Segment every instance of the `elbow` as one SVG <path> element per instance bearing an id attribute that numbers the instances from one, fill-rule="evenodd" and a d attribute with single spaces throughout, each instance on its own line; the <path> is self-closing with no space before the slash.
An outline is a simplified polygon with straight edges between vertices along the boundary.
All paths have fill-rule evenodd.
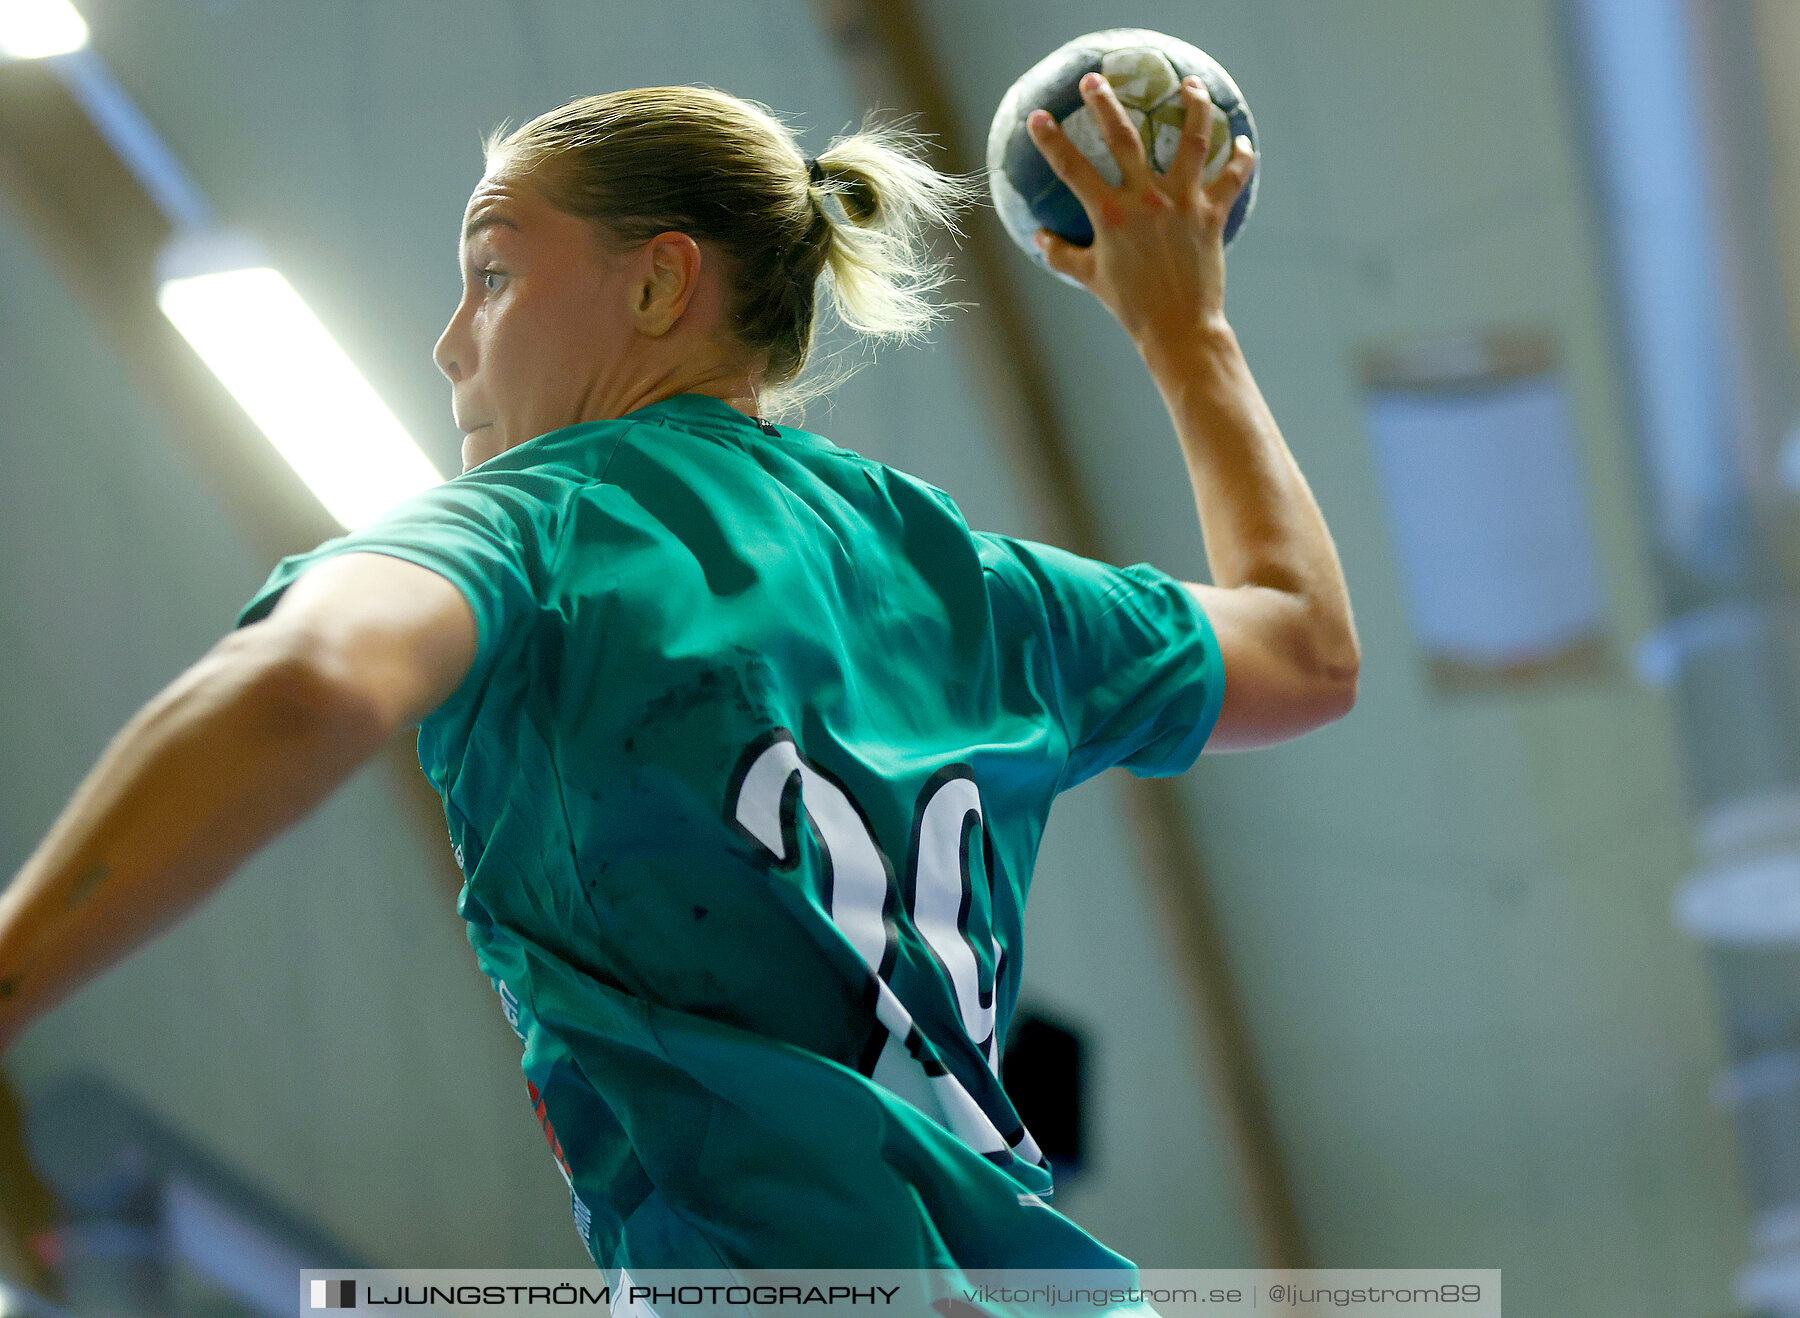
<path id="1" fill-rule="evenodd" d="M 1358 666 L 1352 665 L 1348 669 L 1334 673 L 1325 689 L 1322 701 L 1324 713 L 1321 723 L 1334 722 L 1346 716 L 1355 705 L 1358 694 Z"/>
<path id="2" fill-rule="evenodd" d="M 1360 646 L 1353 627 L 1347 626 L 1313 648 L 1307 668 L 1308 678 L 1315 691 L 1320 725 L 1337 721 L 1349 713 L 1357 701 L 1360 675 Z"/>
<path id="3" fill-rule="evenodd" d="M 1344 718 L 1355 705 L 1358 693 L 1358 667 L 1353 663 L 1309 667 L 1296 685 L 1301 694 L 1294 704 L 1294 717 L 1303 732 L 1318 729 Z"/>

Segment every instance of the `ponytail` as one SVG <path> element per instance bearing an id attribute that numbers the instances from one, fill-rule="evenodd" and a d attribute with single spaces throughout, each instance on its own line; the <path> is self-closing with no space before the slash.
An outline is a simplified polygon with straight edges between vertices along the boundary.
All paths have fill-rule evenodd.
<path id="1" fill-rule="evenodd" d="M 921 157 L 922 137 L 895 125 L 866 124 L 860 131 L 834 140 L 816 159 L 822 181 L 817 187 L 832 225 L 824 272 L 833 308 L 841 321 L 853 331 L 879 339 L 903 341 L 928 331 L 946 311 L 929 297 L 949 279 L 945 263 L 931 252 L 926 231 L 935 225 L 957 235 L 956 209 L 973 199 L 973 184 L 939 172 Z M 840 222 L 826 199 L 835 199 L 844 219 Z"/>

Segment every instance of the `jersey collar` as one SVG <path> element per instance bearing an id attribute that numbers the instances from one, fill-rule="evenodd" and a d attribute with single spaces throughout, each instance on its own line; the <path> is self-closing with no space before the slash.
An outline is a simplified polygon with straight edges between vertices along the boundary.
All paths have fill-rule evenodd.
<path id="1" fill-rule="evenodd" d="M 684 393 L 674 395 L 625 415 L 621 420 L 636 421 L 672 421 L 685 428 L 710 430 L 715 433 L 726 433 L 740 439 L 752 436 L 796 440 L 818 444 L 824 441 L 807 431 L 789 427 L 779 427 L 760 418 L 743 413 L 720 398 L 700 393 Z"/>
<path id="2" fill-rule="evenodd" d="M 671 396 L 624 415 L 620 420 L 643 420 L 666 417 L 679 417 L 688 422 L 716 421 L 730 424 L 757 427 L 757 420 L 733 407 L 722 399 L 709 395 L 697 393 L 683 393 Z"/>

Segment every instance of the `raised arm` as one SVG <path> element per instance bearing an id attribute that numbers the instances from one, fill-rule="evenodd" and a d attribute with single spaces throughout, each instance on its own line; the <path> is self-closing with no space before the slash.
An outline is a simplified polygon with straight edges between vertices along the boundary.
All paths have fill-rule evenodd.
<path id="1" fill-rule="evenodd" d="M 473 612 L 455 586 L 424 567 L 381 554 L 351 553 L 328 559 L 299 577 L 267 619 L 229 634 L 134 716 L 114 738 L 44 839 L 0 896 L 0 1051 L 29 1023 L 196 905 L 256 850 L 307 814 L 376 751 L 393 729 L 436 708 L 469 670 L 477 647 Z"/>
<path id="2" fill-rule="evenodd" d="M 1103 76 L 1090 73 L 1081 88 L 1123 173 L 1121 187 L 1111 187 L 1044 111 L 1033 113 L 1027 127 L 1054 170 L 1081 201 L 1094 225 L 1094 244 L 1082 249 L 1044 231 L 1038 237 L 1051 267 L 1080 281 L 1117 317 L 1142 355 L 1170 413 L 1188 469 L 1214 584 L 1186 583 L 1214 624 L 1225 665 L 1224 702 L 1206 750 L 1248 749 L 1278 743 L 1343 716 L 1355 702 L 1360 651 L 1342 570 L 1325 521 L 1257 386 L 1224 313 L 1223 225 L 1254 164 L 1248 139 L 1238 138 L 1227 166 L 1209 185 L 1202 176 L 1214 108 L 1196 78 L 1183 82 L 1187 113 L 1177 157 L 1163 176 L 1150 170 L 1139 135 Z"/>

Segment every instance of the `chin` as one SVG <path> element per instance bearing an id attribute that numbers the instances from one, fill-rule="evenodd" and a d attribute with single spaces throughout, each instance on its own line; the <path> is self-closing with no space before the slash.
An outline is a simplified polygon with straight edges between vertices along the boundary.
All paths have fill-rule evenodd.
<path id="1" fill-rule="evenodd" d="M 464 472 L 488 460 L 502 451 L 502 446 L 495 442 L 493 428 L 488 425 L 466 434 L 461 446 L 461 452 Z"/>

